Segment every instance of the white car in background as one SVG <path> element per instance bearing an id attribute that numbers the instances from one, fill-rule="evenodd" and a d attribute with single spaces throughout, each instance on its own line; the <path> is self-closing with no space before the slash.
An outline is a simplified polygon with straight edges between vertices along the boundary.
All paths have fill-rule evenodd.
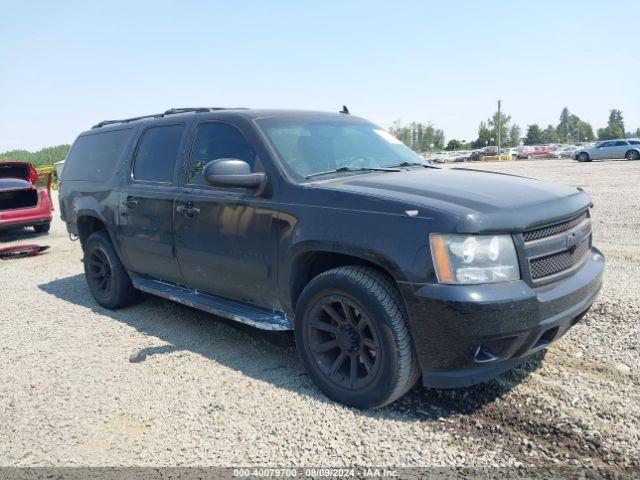
<path id="1" fill-rule="evenodd" d="M 516 147 L 510 147 L 512 148 L 504 149 L 503 153 L 511 155 L 511 157 L 517 157 L 518 153 L 518 148 Z"/>
<path id="2" fill-rule="evenodd" d="M 554 150 L 547 155 L 551 158 L 571 158 L 574 152 L 578 147 L 574 145 L 564 145 L 566 146 L 561 146 Z"/>

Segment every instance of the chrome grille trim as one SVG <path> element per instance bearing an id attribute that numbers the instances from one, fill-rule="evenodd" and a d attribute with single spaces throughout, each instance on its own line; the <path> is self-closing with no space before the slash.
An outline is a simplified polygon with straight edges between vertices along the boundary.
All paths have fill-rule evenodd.
<path id="1" fill-rule="evenodd" d="M 588 218 L 589 218 L 588 211 L 587 211 L 572 219 L 551 225 L 526 231 L 523 234 L 523 238 L 525 242 L 529 242 L 556 235 L 571 229 L 580 224 Z"/>

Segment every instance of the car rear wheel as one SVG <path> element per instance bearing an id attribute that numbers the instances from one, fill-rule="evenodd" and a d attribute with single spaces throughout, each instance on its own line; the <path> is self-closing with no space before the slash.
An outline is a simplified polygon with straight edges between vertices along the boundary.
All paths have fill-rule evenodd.
<path id="1" fill-rule="evenodd" d="M 378 408 L 388 404 L 399 398 L 414 385 L 419 375 L 418 363 L 409 329 L 407 316 L 399 293 L 392 281 L 380 272 L 371 268 L 358 266 L 349 266 L 334 269 L 320 274 L 307 285 L 301 295 L 296 310 L 295 329 L 296 345 L 306 370 L 316 385 L 329 397 L 339 402 L 359 408 Z"/>
<path id="2" fill-rule="evenodd" d="M 36 233 L 46 233 L 50 231 L 51 222 L 47 222 L 42 224 L 36 225 L 33 227 Z"/>
<path id="3" fill-rule="evenodd" d="M 634 150 L 631 150 L 626 153 L 625 158 L 629 160 L 636 160 L 640 159 L 640 154 L 639 152 Z"/>
<path id="4" fill-rule="evenodd" d="M 583 152 L 581 152 L 578 156 L 578 161 L 583 162 L 587 162 L 591 161 L 591 159 L 588 154 L 589 153 Z"/>
<path id="5" fill-rule="evenodd" d="M 131 280 L 124 267 L 118 257 L 106 231 L 99 231 L 90 235 L 84 245 L 84 267 L 86 279 L 89 289 L 97 303 L 108 309 L 118 309 L 129 305 L 135 302 L 138 296 L 137 291 L 133 288 Z"/>

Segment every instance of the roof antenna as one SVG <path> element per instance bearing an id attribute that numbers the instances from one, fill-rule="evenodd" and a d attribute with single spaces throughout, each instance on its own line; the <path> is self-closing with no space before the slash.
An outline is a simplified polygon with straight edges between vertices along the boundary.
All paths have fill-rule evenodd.
<path id="1" fill-rule="evenodd" d="M 343 107 L 341 111 L 338 112 L 342 114 L 350 115 L 350 113 L 346 105 L 343 105 Z"/>

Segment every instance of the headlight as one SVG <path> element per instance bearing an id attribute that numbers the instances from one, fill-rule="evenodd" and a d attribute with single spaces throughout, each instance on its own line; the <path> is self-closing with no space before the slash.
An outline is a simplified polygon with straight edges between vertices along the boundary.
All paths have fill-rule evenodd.
<path id="1" fill-rule="evenodd" d="M 473 284 L 490 283 L 516 280 L 520 278 L 519 266 L 512 237 L 508 235 L 471 235 L 449 234 L 432 234 L 429 236 L 433 261 L 438 281 L 447 284 Z"/>

